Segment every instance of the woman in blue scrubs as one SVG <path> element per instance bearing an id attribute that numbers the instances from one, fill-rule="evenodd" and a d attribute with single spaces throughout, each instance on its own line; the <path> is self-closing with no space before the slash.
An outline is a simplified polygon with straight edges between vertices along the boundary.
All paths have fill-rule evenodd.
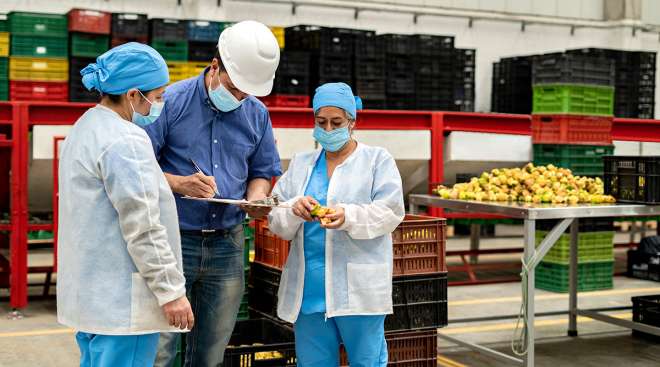
<path id="1" fill-rule="evenodd" d="M 392 281 L 392 246 L 391 233 L 403 219 L 404 213 L 401 179 L 393 158 L 385 149 L 358 143 L 352 135 L 357 115 L 357 104 L 350 87 L 343 83 L 328 83 L 318 88 L 313 101 L 315 123 L 313 136 L 323 149 L 296 155 L 274 189 L 274 193 L 287 202 L 292 209 L 274 209 L 269 218 L 271 231 L 292 242 L 292 248 L 283 273 L 279 291 L 278 316 L 294 324 L 298 366 L 339 366 L 339 344 L 345 345 L 351 367 L 385 366 L 387 362 L 387 348 L 384 335 L 384 317 L 392 311 L 391 287 Z M 311 212 L 317 204 L 334 208 L 334 213 L 327 216 L 330 222 L 323 224 L 313 218 Z"/>

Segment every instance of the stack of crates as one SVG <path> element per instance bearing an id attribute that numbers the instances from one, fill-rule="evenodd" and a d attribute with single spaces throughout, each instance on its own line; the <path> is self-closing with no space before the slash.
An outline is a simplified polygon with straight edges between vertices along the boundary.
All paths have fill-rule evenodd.
<path id="1" fill-rule="evenodd" d="M 492 112 L 523 114 L 530 114 L 532 111 L 532 68 L 533 56 L 515 57 L 503 58 L 493 64 L 492 76 L 491 107 Z"/>
<path id="2" fill-rule="evenodd" d="M 11 12 L 8 17 L 11 40 L 9 67 L 10 101 L 37 101 L 41 100 L 56 101 L 68 101 L 68 38 L 67 19 L 66 15 L 20 12 Z"/>
<path id="3" fill-rule="evenodd" d="M 409 35 L 387 34 L 377 36 L 381 39 L 382 46 L 385 50 L 386 70 L 386 101 L 388 109 L 394 109 L 413 110 L 417 108 L 417 104 L 413 94 L 416 92 L 415 83 L 415 72 L 416 62 L 415 58 L 416 42 L 415 36 Z"/>
<path id="4" fill-rule="evenodd" d="M 149 24 L 146 14 L 128 13 L 112 13 L 111 38 L 111 47 L 115 47 L 122 44 L 130 42 L 137 42 L 147 44 L 149 37 Z"/>
<path id="5" fill-rule="evenodd" d="M 608 289 L 613 288 L 613 278 L 614 256 L 613 248 L 614 230 L 612 218 L 591 218 L 589 219 L 579 219 L 578 250 L 578 291 L 588 291 Z M 550 250 L 535 269 L 536 288 L 554 292 L 569 292 L 570 234 L 568 228 L 565 232 Z M 537 221 L 536 244 L 538 247 L 542 240 L 558 221 Z"/>
<path id="6" fill-rule="evenodd" d="M 476 49 L 463 49 L 455 48 L 455 69 L 454 98 L 454 110 L 466 112 L 473 112 L 475 107 L 475 81 L 476 59 Z"/>
<path id="7" fill-rule="evenodd" d="M 310 87 L 310 52 L 305 51 L 281 50 L 280 61 L 275 77 L 273 87 L 271 94 L 260 99 L 269 107 L 308 107 L 310 103 L 309 91 Z"/>
<path id="8" fill-rule="evenodd" d="M 393 246 L 393 281 L 392 286 L 393 314 L 386 317 L 385 327 L 389 356 L 389 366 L 410 365 L 431 367 L 437 365 L 437 328 L 447 326 L 447 275 L 445 259 L 446 223 L 445 219 L 408 215 L 392 234 Z M 288 256 L 290 243 L 275 236 L 269 229 L 266 220 L 257 220 L 255 226 L 255 258 L 251 266 L 248 295 L 250 308 L 254 315 L 264 315 L 271 319 L 276 319 L 277 295 L 283 268 Z M 342 366 L 347 365 L 346 354 L 342 353 Z M 407 353 L 406 347 L 414 349 L 414 353 Z"/>
<path id="9" fill-rule="evenodd" d="M 0 101 L 7 101 L 9 98 L 9 53 L 10 37 L 8 21 L 6 14 L 0 14 Z"/>
<path id="10" fill-rule="evenodd" d="M 455 60 L 454 47 L 454 37 L 448 36 L 416 35 L 412 44 L 414 49 L 412 54 L 414 58 L 414 85 L 416 105 L 416 110 L 454 110 L 454 104 Z M 407 90 L 401 85 L 396 88 L 402 90 Z"/>
<path id="11" fill-rule="evenodd" d="M 559 167 L 571 169 L 574 175 L 603 177 L 603 162 L 602 157 L 613 153 L 612 137 L 611 133 L 613 117 L 614 95 L 614 64 L 610 59 L 588 55 L 561 53 L 553 53 L 534 57 L 532 70 L 533 82 L 533 111 L 532 134 L 535 165 L 553 164 Z"/>
<path id="12" fill-rule="evenodd" d="M 226 23 L 211 21 L 201 21 L 189 20 L 187 24 L 188 56 L 188 61 L 199 62 L 205 62 L 206 64 L 210 64 L 215 54 L 220 34 L 228 24 Z"/>
<path id="13" fill-rule="evenodd" d="M 97 94 L 89 91 L 83 86 L 80 71 L 90 63 L 95 62 L 95 58 L 102 54 L 109 49 L 110 43 L 111 22 L 112 18 L 111 13 L 80 9 L 72 9 L 68 14 L 68 21 L 70 46 L 69 73 L 69 100 L 76 102 L 95 102 L 98 98 Z"/>
<path id="14" fill-rule="evenodd" d="M 158 18 L 149 20 L 150 42 L 151 46 L 161 54 L 166 61 L 185 62 L 188 60 L 188 50 L 187 27 L 186 21 L 175 19 L 167 19 Z"/>
<path id="15" fill-rule="evenodd" d="M 354 48 L 354 88 L 356 93 L 362 100 L 364 109 L 386 109 L 386 69 L 385 51 L 382 38 L 377 37 L 374 31 L 355 31 Z"/>

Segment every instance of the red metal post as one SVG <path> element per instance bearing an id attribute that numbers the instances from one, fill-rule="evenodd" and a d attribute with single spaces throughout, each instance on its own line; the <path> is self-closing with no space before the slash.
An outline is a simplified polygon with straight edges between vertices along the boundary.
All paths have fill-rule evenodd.
<path id="1" fill-rule="evenodd" d="M 615 118 L 613 122 L 612 131 L 612 136 L 613 140 L 626 141 L 660 142 L 660 120 L 639 119 L 621 118 Z"/>
<path id="2" fill-rule="evenodd" d="M 17 309 L 27 306 L 28 289 L 27 284 L 28 267 L 27 260 L 27 227 L 28 221 L 27 186 L 28 146 L 27 142 L 28 136 L 28 111 L 26 103 L 14 102 L 14 150 L 12 156 L 12 167 L 13 171 L 12 180 L 12 228 L 10 249 L 10 307 Z"/>

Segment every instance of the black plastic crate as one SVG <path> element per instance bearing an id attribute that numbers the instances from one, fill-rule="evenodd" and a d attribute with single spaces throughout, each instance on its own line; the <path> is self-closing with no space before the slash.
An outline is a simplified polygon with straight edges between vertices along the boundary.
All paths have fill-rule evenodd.
<path id="1" fill-rule="evenodd" d="M 281 277 L 281 271 L 258 263 L 251 263 L 250 272 L 248 282 L 248 301 L 249 307 L 268 316 L 277 317 L 278 290 Z"/>
<path id="2" fill-rule="evenodd" d="M 359 79 L 354 83 L 354 87 L 358 96 L 363 99 L 384 100 L 386 95 L 386 83 L 384 78 L 376 78 L 372 79 Z"/>
<path id="3" fill-rule="evenodd" d="M 413 71 L 415 66 L 415 60 L 413 56 L 407 55 L 387 55 L 386 59 L 386 72 L 388 75 L 393 74 L 409 74 L 413 75 Z"/>
<path id="4" fill-rule="evenodd" d="M 353 54 L 354 41 L 355 35 L 354 30 L 339 28 L 334 28 L 305 25 L 299 25 L 285 28 L 285 41 L 286 49 L 295 50 L 312 51 L 321 54 L 326 55 L 343 56 L 341 57 L 351 58 Z"/>
<path id="5" fill-rule="evenodd" d="M 164 18 L 155 18 L 149 20 L 150 28 L 150 34 L 151 40 L 174 41 L 183 41 L 188 39 L 187 34 L 187 22 L 183 20 Z"/>
<path id="6" fill-rule="evenodd" d="M 304 75 L 308 75 L 310 70 L 310 53 L 305 51 L 291 51 L 286 49 L 281 51 L 280 58 L 280 62 L 276 74 Z"/>
<path id="7" fill-rule="evenodd" d="M 416 110 L 416 105 L 414 97 L 409 94 L 398 94 L 386 93 L 386 103 L 387 109 L 400 110 Z"/>
<path id="8" fill-rule="evenodd" d="M 377 60 L 382 59 L 385 55 L 385 51 L 383 39 L 376 36 L 375 32 L 369 32 L 371 31 L 360 34 L 356 34 L 354 41 L 354 53 L 356 60 L 373 60 L 373 59 Z"/>
<path id="9" fill-rule="evenodd" d="M 282 74 L 276 74 L 273 89 L 271 94 L 280 94 L 303 95 L 307 95 L 309 91 L 310 84 L 308 75 L 302 75 L 298 76 Z"/>
<path id="10" fill-rule="evenodd" d="M 476 49 L 463 49 L 457 48 L 454 49 L 455 57 L 457 61 L 457 65 L 469 66 L 476 67 Z"/>
<path id="11" fill-rule="evenodd" d="M 296 367 L 295 341 L 293 329 L 288 325 L 266 318 L 258 319 L 237 321 L 228 346 L 225 351 L 224 362 L 223 366 L 228 367 Z"/>
<path id="12" fill-rule="evenodd" d="M 388 108 L 387 107 L 386 96 L 381 99 L 376 99 L 364 98 L 360 97 L 362 98 L 363 109 L 383 110 Z"/>
<path id="13" fill-rule="evenodd" d="M 447 273 L 436 273 L 438 274 L 428 275 L 398 276 L 393 278 L 393 284 L 392 293 L 393 303 L 395 307 L 419 303 L 447 301 Z"/>
<path id="14" fill-rule="evenodd" d="M 74 102 L 85 102 L 94 103 L 100 101 L 100 96 L 98 92 L 94 91 L 90 91 L 85 88 L 81 80 L 69 79 L 69 101 Z"/>
<path id="15" fill-rule="evenodd" d="M 361 79 L 384 78 L 386 74 L 386 63 L 384 59 L 370 61 L 358 60 L 357 59 L 354 65 L 355 69 L 355 79 Z"/>
<path id="16" fill-rule="evenodd" d="M 416 94 L 422 94 L 431 95 L 442 94 L 443 96 L 448 95 L 453 95 L 454 79 L 450 76 L 441 77 L 437 75 L 436 77 L 416 78 L 416 82 L 415 87 Z"/>
<path id="17" fill-rule="evenodd" d="M 654 254 L 656 255 L 645 253 L 637 250 L 630 249 L 627 253 L 627 276 L 640 279 L 660 282 L 660 254 Z"/>
<path id="18" fill-rule="evenodd" d="M 318 63 L 318 69 L 313 71 L 318 71 L 318 75 L 320 79 L 329 78 L 341 77 L 345 77 L 352 78 L 352 59 L 339 58 L 321 57 L 316 60 Z"/>
<path id="19" fill-rule="evenodd" d="M 439 56 L 447 53 L 447 51 L 451 52 L 454 48 L 454 37 L 452 36 L 423 35 L 415 35 L 416 45 L 416 55 Z"/>
<path id="20" fill-rule="evenodd" d="M 415 36 L 410 35 L 392 34 L 385 34 L 377 36 L 382 40 L 383 44 L 386 54 L 399 55 L 403 55 L 407 56 L 414 55 L 416 50 L 416 41 Z"/>
<path id="21" fill-rule="evenodd" d="M 532 69 L 532 84 L 567 83 L 597 85 L 614 86 L 615 76 L 615 65 L 612 60 L 604 57 L 596 57 L 588 55 L 583 55 L 560 53 L 553 53 L 538 56 L 534 59 Z"/>
<path id="22" fill-rule="evenodd" d="M 416 109 L 420 110 L 435 111 L 450 111 L 454 110 L 454 102 L 451 98 L 441 99 L 428 99 L 416 98 Z"/>
<path id="23" fill-rule="evenodd" d="M 385 332 L 433 329 L 443 327 L 447 325 L 447 301 L 429 301 L 427 302 L 409 303 L 405 305 L 394 306 L 394 313 L 386 316 L 385 323 Z"/>
<path id="24" fill-rule="evenodd" d="M 202 61 L 210 63 L 215 55 L 215 52 L 217 47 L 217 43 L 197 41 L 188 41 L 188 61 Z"/>
<path id="25" fill-rule="evenodd" d="M 453 59 L 450 54 L 446 57 L 432 56 L 419 56 L 415 58 L 415 68 L 414 70 L 416 75 L 429 76 L 437 76 L 444 75 L 448 76 L 454 75 L 454 70 Z"/>
<path id="26" fill-rule="evenodd" d="M 605 193 L 613 196 L 620 202 L 629 203 L 652 204 L 656 204 L 660 203 L 660 156 L 638 157 L 640 156 L 603 156 L 604 166 L 604 177 Z"/>
<path id="27" fill-rule="evenodd" d="M 195 41 L 209 42 L 213 42 L 217 43 L 219 36 L 225 25 L 226 24 L 212 21 L 190 20 L 186 22 L 187 24 L 187 34 L 188 40 Z"/>
<path id="28" fill-rule="evenodd" d="M 647 325 L 658 327 L 660 327 L 660 295 L 648 295 L 644 296 L 630 297 L 633 304 L 633 322 L 638 322 Z M 651 339 L 651 340 L 660 341 L 660 337 L 642 332 L 633 330 L 632 334 L 635 336 L 639 336 Z"/>
<path id="29" fill-rule="evenodd" d="M 149 24 L 146 14 L 126 13 L 113 13 L 112 18 L 111 35 L 115 38 L 135 38 L 148 37 L 149 33 Z"/>
<path id="30" fill-rule="evenodd" d="M 398 77 L 388 77 L 386 80 L 386 91 L 395 93 L 405 91 L 411 91 L 415 89 L 415 79 L 409 76 L 402 76 Z"/>

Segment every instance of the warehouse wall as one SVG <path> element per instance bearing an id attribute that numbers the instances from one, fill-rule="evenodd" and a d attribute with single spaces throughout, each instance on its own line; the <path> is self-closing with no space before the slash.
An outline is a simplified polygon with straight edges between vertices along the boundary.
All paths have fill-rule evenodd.
<path id="1" fill-rule="evenodd" d="M 0 2 L 0 12 L 23 10 L 54 12 L 64 12 L 73 7 L 79 7 L 113 11 L 147 12 L 151 17 L 168 17 L 234 21 L 245 19 L 255 19 L 271 25 L 313 24 L 375 30 L 379 32 L 446 34 L 456 36 L 456 47 L 477 48 L 476 109 L 480 111 L 490 111 L 491 71 L 492 63 L 501 57 L 563 50 L 567 48 L 602 47 L 660 51 L 660 43 L 656 34 L 638 32 L 634 38 L 630 29 L 622 28 L 604 30 L 588 29 L 576 29 L 572 36 L 568 27 L 553 26 L 527 25 L 524 33 L 519 23 L 485 21 L 475 21 L 471 28 L 465 19 L 442 17 L 421 16 L 414 25 L 411 15 L 373 12 L 362 12 L 356 20 L 352 10 L 323 8 L 304 6 L 298 8 L 296 14 L 292 16 L 290 7 L 285 5 L 238 2 L 223 0 L 223 7 L 217 8 L 215 0 L 182 0 L 182 6 L 176 6 L 177 0 L 152 0 L 146 1 L 120 0 L 4 0 Z M 508 11 L 588 18 L 602 18 L 602 0 L 475 0 L 469 1 L 447 0 L 426 1 L 418 0 L 404 0 L 408 3 L 423 3 Z M 656 118 L 660 118 L 660 87 L 656 91 Z M 657 8 L 653 0 L 644 2 L 649 10 Z M 657 74 L 657 85 L 660 85 L 660 73 Z"/>

